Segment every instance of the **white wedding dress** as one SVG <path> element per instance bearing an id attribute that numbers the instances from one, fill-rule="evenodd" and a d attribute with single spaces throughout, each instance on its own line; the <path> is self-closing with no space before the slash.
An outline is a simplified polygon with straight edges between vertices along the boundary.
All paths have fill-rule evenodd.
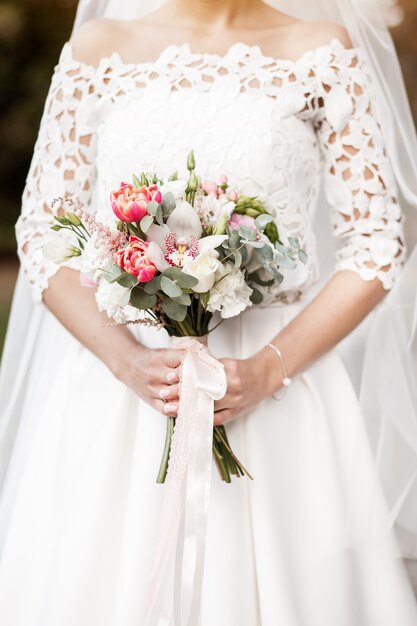
<path id="1" fill-rule="evenodd" d="M 73 338 L 41 304 L 42 293 L 58 266 L 44 260 L 41 249 L 52 220 L 49 204 L 55 197 L 70 193 L 91 210 L 110 209 L 109 191 L 134 172 L 155 170 L 165 177 L 176 169 L 185 174 L 186 154 L 194 148 L 198 173 L 213 180 L 223 173 L 248 195 L 260 195 L 276 215 L 282 236 L 298 235 L 309 255 L 308 265 L 288 274 L 281 290 L 266 292 L 265 304 L 224 323 L 210 337 L 209 346 L 214 356 L 246 358 L 268 343 L 285 324 L 304 307 L 320 277 L 314 220 L 322 180 L 329 201 L 334 235 L 339 244 L 335 269 L 357 272 L 365 281 L 378 277 L 389 290 L 400 270 L 405 251 L 402 239 L 402 221 L 395 184 L 372 103 L 373 90 L 359 49 L 346 49 L 335 39 L 293 61 L 265 57 L 259 47 L 236 42 L 224 55 L 194 54 L 188 44 L 167 46 L 156 61 L 129 65 L 116 54 L 102 60 L 98 68 L 76 61 L 67 42 L 54 75 L 27 184 L 17 233 L 21 262 L 37 306 L 25 347 L 30 364 L 21 394 L 21 418 L 7 470 L 0 508 L 0 623 L 6 626 L 144 626 L 146 585 L 153 565 L 164 486 L 155 483 L 165 436 L 165 419 L 114 378 L 104 365 Z M 269 398 L 248 414 L 227 425 L 231 445 L 255 478 L 222 483 L 213 464 L 203 591 L 202 626 L 416 626 L 417 605 L 401 560 L 394 559 L 395 539 L 351 548 L 346 539 L 346 527 L 363 515 L 360 498 L 349 498 L 354 448 L 359 445 L 373 468 L 357 397 L 339 353 L 335 348 L 297 377 L 282 402 Z M 151 348 L 170 345 L 164 331 L 134 326 L 136 338 Z M 385 514 L 383 500 L 373 503 L 382 519 Z"/>

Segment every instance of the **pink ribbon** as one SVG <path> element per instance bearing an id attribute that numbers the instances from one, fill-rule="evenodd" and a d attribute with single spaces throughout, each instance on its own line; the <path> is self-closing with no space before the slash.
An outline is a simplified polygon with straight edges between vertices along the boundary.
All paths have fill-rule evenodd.
<path id="1" fill-rule="evenodd" d="M 214 401 L 222 398 L 226 394 L 227 382 L 223 366 L 209 354 L 206 345 L 196 338 L 173 338 L 174 347 L 186 350 L 181 369 L 179 410 L 172 439 L 155 561 L 148 587 L 148 608 L 145 626 L 199 626 L 201 622 L 201 599 L 209 502 L 212 470 L 212 447 L 214 408 Z"/>

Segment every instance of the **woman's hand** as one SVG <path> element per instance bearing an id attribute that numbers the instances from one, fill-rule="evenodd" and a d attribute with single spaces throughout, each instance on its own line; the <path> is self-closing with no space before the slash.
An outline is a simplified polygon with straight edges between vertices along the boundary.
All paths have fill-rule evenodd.
<path id="1" fill-rule="evenodd" d="M 215 403 L 214 425 L 217 426 L 246 414 L 250 409 L 279 389 L 282 383 L 282 378 L 278 359 L 271 349 L 265 347 L 251 358 L 242 360 L 234 359 L 221 359 L 220 362 L 224 365 L 227 378 L 227 391 L 225 397 Z"/>
<path id="2" fill-rule="evenodd" d="M 157 411 L 168 416 L 176 417 L 178 412 L 179 394 L 178 396 L 179 369 L 185 350 L 165 349 L 149 349 L 137 344 L 131 347 L 117 377 L 140 397 Z"/>

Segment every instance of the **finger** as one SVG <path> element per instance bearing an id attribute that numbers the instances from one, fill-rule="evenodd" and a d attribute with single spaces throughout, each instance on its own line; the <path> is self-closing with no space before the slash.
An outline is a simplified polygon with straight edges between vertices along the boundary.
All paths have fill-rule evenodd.
<path id="1" fill-rule="evenodd" d="M 178 414 L 178 402 L 167 402 L 169 403 L 164 403 L 163 411 L 165 415 L 176 417 Z"/>
<path id="2" fill-rule="evenodd" d="M 179 368 L 171 369 L 167 370 L 165 376 L 165 381 L 163 382 L 167 382 L 166 381 L 171 384 L 176 383 L 178 383 L 180 379 L 180 368 L 178 367 Z"/>
<path id="3" fill-rule="evenodd" d="M 223 398 L 219 400 L 214 402 L 214 408 L 215 412 L 216 412 L 228 409 L 232 409 L 235 405 L 234 401 L 233 400 L 233 396 L 230 395 L 232 394 L 226 394 Z"/>
<path id="4" fill-rule="evenodd" d="M 160 357 L 164 365 L 169 368 L 178 368 L 181 363 L 183 359 L 185 354 L 185 350 L 166 349 L 160 351 Z"/>
<path id="5" fill-rule="evenodd" d="M 178 400 L 179 396 L 179 385 L 177 384 L 172 384 L 174 385 L 169 385 L 165 386 L 160 389 L 158 394 L 159 398 L 160 398 L 165 401 L 172 400 Z"/>
<path id="6" fill-rule="evenodd" d="M 226 410 L 218 411 L 214 414 L 214 426 L 218 426 L 226 423 L 236 418 L 236 415 L 234 411 L 227 409 Z"/>

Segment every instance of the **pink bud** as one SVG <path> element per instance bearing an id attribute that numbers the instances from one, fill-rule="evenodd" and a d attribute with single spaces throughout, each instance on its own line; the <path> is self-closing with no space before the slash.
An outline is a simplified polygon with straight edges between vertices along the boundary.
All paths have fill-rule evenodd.
<path id="1" fill-rule="evenodd" d="M 233 190 L 229 192 L 229 196 L 228 196 L 231 201 L 236 202 L 238 197 L 238 194 L 236 190 Z"/>
<path id="2" fill-rule="evenodd" d="M 226 175 L 222 175 L 219 180 L 221 184 L 226 184 L 228 181 L 228 177 Z"/>

